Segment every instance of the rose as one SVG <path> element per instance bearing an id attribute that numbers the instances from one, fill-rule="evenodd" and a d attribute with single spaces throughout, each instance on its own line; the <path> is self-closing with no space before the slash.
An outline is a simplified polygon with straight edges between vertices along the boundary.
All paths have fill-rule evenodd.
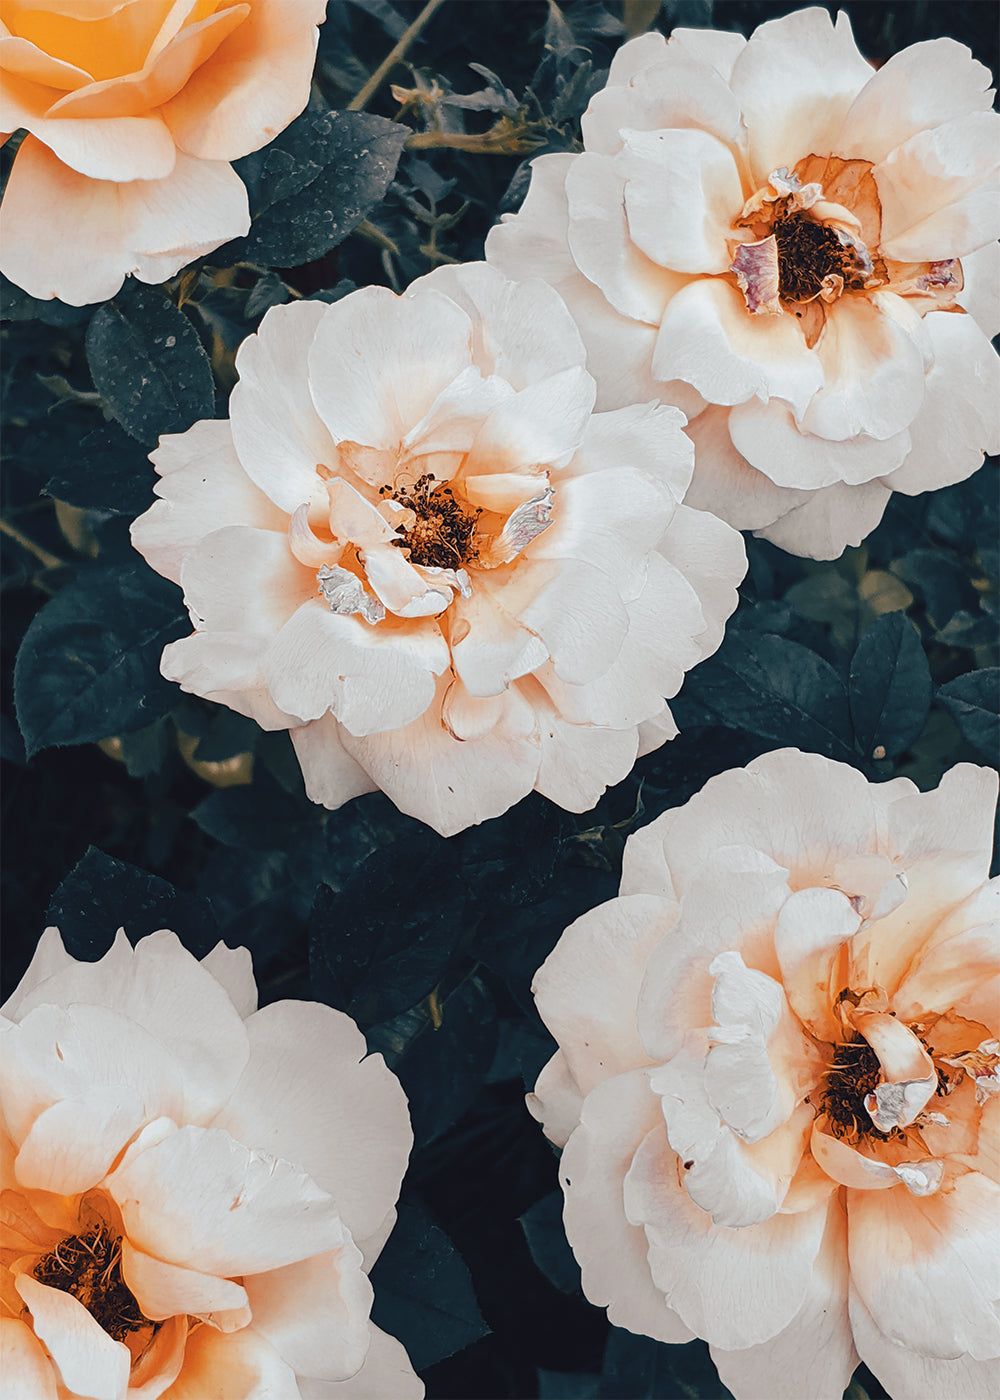
<path id="1" fill-rule="evenodd" d="M 301 1400 L 386 1394 L 417 1398 L 424 1392 L 400 1344 L 371 1325 L 368 1270 L 389 1234 L 412 1139 L 404 1094 L 379 1055 L 366 1056 L 365 1040 L 349 1017 L 320 1004 L 282 1000 L 260 1010 L 248 952 L 219 944 L 200 964 L 165 930 L 143 939 L 132 949 L 122 933 L 98 963 L 78 962 L 67 954 L 56 929 L 47 929 L 0 1022 L 0 1216 L 5 1227 L 0 1272 L 5 1393 L 55 1400 L 56 1395 L 106 1400 L 203 1400 L 210 1395 Z"/>
<path id="2" fill-rule="evenodd" d="M 628 840 L 620 895 L 569 927 L 535 978 L 536 1005 L 561 1047 L 543 1071 L 528 1106 L 560 1146 L 567 1236 L 583 1268 L 583 1291 L 618 1324 L 668 1342 L 707 1338 L 724 1382 L 740 1400 L 839 1400 L 860 1356 L 897 1400 L 994 1395 L 1000 1336 L 994 1302 L 1000 1294 L 995 1243 L 1000 1204 L 996 1156 L 1000 1078 L 997 922 L 1000 882 L 987 880 L 997 773 L 961 763 L 931 792 L 919 793 L 907 779 L 870 785 L 857 771 L 820 757 L 783 749 L 713 779 L 683 807 L 668 811 Z"/>
<path id="3" fill-rule="evenodd" d="M 149 283 L 164 281 L 189 261 L 248 231 L 250 223 L 246 189 L 229 162 L 260 148 L 289 124 L 306 105 L 324 0 L 75 0 L 5 0 L 0 28 L 0 131 L 26 130 L 0 207 L 0 270 L 34 297 L 80 304 L 111 298 L 129 273 Z"/>
<path id="4" fill-rule="evenodd" d="M 676 693 L 687 669 L 718 646 L 746 562 L 739 534 L 711 516 L 678 504 L 691 475 L 691 449 L 676 409 L 649 405 L 593 415 L 594 388 L 578 333 L 556 293 L 542 283 L 511 284 L 483 263 L 441 268 L 398 297 L 383 287 L 364 288 L 331 305 L 307 301 L 272 309 L 239 351 L 229 421 L 196 423 L 186 434 L 165 436 L 154 455 L 162 498 L 132 526 L 133 543 L 156 570 L 181 583 L 196 631 L 164 649 L 161 670 L 186 690 L 229 705 L 271 729 L 290 728 L 310 798 L 331 807 L 379 787 L 402 809 L 447 835 L 504 811 L 534 788 L 569 810 L 584 811 L 644 753 L 676 732 L 664 699 Z"/>
<path id="5" fill-rule="evenodd" d="M 651 32 L 624 45 L 583 118 L 585 152 L 539 157 L 523 208 L 490 232 L 486 258 L 512 277 L 542 276 L 560 291 L 581 327 L 603 409 L 658 395 L 688 412 L 696 450 L 695 476 L 686 500 L 797 554 L 832 559 L 878 523 L 892 490 L 913 494 L 962 480 L 980 466 L 983 448 L 996 451 L 1000 368 L 987 338 L 1000 328 L 997 299 L 1000 204 L 996 190 L 998 119 L 990 110 L 989 74 L 961 45 L 944 38 L 911 46 L 874 73 L 855 47 L 846 14 L 833 26 L 825 9 L 808 9 L 762 24 L 748 41 L 730 32 L 676 29 L 669 41 Z"/>

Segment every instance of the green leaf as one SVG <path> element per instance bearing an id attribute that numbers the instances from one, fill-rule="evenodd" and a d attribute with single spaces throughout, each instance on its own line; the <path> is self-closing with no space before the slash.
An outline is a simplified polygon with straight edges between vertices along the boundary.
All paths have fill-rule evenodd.
<path id="1" fill-rule="evenodd" d="M 214 382 L 210 364 L 196 332 L 188 318 L 169 301 L 162 290 L 129 279 L 117 296 L 96 312 L 86 334 L 86 352 L 91 374 L 107 408 L 130 435 L 151 448 L 161 434 L 184 432 L 195 420 L 214 417 Z"/>
<path id="2" fill-rule="evenodd" d="M 680 715 L 689 713 L 693 703 L 709 712 L 709 722 L 719 722 L 731 728 L 747 730 L 768 739 L 851 762 L 856 761 L 846 685 L 831 665 L 809 648 L 773 634 L 731 631 L 716 654 L 689 674 L 677 708 L 679 724 L 686 726 Z"/>
<path id="3" fill-rule="evenodd" d="M 691 1400 L 732 1400 L 731 1394 L 719 1378 L 705 1342 L 697 1340 L 677 1345 L 663 1344 L 647 1337 L 637 1335 L 613 1326 L 609 1332 L 598 1394 L 605 1400 L 619 1400 L 626 1395 L 631 1400 L 663 1400 L 687 1397 Z"/>
<path id="4" fill-rule="evenodd" d="M 178 697 L 178 689 L 160 676 L 159 663 L 164 646 L 190 630 L 179 589 L 138 562 L 105 569 L 88 568 L 64 588 L 35 616 L 23 639 L 16 662 L 14 680 L 16 712 L 29 757 L 45 747 L 93 741 L 145 727 L 172 707 Z"/>
<path id="5" fill-rule="evenodd" d="M 567 1239 L 563 1222 L 563 1192 L 558 1189 L 543 1197 L 519 1218 L 531 1255 L 539 1269 L 554 1286 L 564 1293 L 575 1294 L 581 1292 L 581 1270 Z"/>
<path id="6" fill-rule="evenodd" d="M 59 471 L 47 481 L 44 490 L 48 495 L 75 506 L 136 517 L 154 504 L 153 488 L 157 476 L 144 448 L 114 423 L 85 435 L 70 457 L 62 458 Z"/>
<path id="7" fill-rule="evenodd" d="M 383 197 L 394 175 L 409 128 L 368 113 L 345 111 L 305 112 L 262 151 L 234 163 L 248 187 L 254 224 L 248 236 L 214 256 L 233 262 L 234 257 L 271 266 L 293 267 L 315 260 L 345 239 Z"/>
<path id="8" fill-rule="evenodd" d="M 435 1224 L 424 1206 L 415 1199 L 404 1199 L 399 1202 L 397 1223 L 371 1274 L 375 1295 L 372 1311 L 372 1322 L 402 1342 L 415 1369 L 423 1370 L 469 1345 L 490 1332 L 479 1310 L 468 1269 L 446 1234 Z"/>
<path id="9" fill-rule="evenodd" d="M 219 939 L 218 920 L 207 898 L 178 892 L 166 880 L 110 856 L 92 846 L 54 892 L 46 914 L 46 923 L 58 927 L 69 953 L 80 960 L 100 959 L 112 944 L 117 930 L 123 927 L 132 942 L 159 929 L 168 928 L 198 957 L 204 956 Z"/>
<path id="10" fill-rule="evenodd" d="M 910 747 L 919 737 L 925 725 L 931 702 L 932 685 L 929 665 L 916 630 L 904 612 L 891 612 L 877 619 L 864 633 L 851 661 L 849 684 L 850 706 L 858 746 L 868 759 L 894 758 Z"/>
<path id="11" fill-rule="evenodd" d="M 997 709 L 1000 698 L 1000 668 L 993 667 L 965 673 L 938 689 L 934 698 L 949 711 L 963 736 L 984 755 L 988 762 L 996 766 L 1000 757 L 1000 714 Z"/>
<path id="12" fill-rule="evenodd" d="M 252 850 L 287 850 L 304 830 L 316 824 L 316 809 L 304 801 L 297 801 L 280 787 L 265 771 L 256 778 L 252 785 L 216 789 L 201 801 L 190 814 L 201 829 L 225 845 Z"/>

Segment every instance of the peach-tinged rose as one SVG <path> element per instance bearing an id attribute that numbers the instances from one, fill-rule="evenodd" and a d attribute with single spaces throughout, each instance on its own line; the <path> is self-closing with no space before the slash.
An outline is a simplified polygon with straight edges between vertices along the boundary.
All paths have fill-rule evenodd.
<path id="1" fill-rule="evenodd" d="M 162 282 L 191 260 L 248 231 L 250 223 L 246 189 L 229 162 L 260 148 L 284 129 L 306 106 L 324 0 L 18 0 L 4 0 L 0 8 L 0 132 L 28 131 L 16 156 L 0 210 L 0 271 L 35 297 L 84 304 L 113 297 L 128 274 L 150 283 Z"/>
<path id="2" fill-rule="evenodd" d="M 925 794 L 903 779 L 872 785 L 850 767 L 787 748 L 716 777 L 696 796 L 635 834 L 626 846 L 620 895 L 572 924 L 535 977 L 536 1005 L 561 1047 L 540 1076 L 528 1106 L 560 1147 L 567 1235 L 582 1267 L 584 1292 L 619 1325 L 667 1342 L 706 1338 L 724 1382 L 739 1400 L 840 1400 L 860 1356 L 896 1400 L 988 1400 L 998 1392 L 1000 1277 L 1000 881 L 988 879 L 998 774 L 961 763 Z"/>
<path id="3" fill-rule="evenodd" d="M 47 929 L 26 975 L 0 1015 L 0 1285 L 3 1394 L 33 1400 L 249 1400 L 250 1396 L 287 1400 L 360 1400 L 380 1394 L 416 1400 L 424 1393 L 401 1345 L 369 1322 L 372 1290 L 366 1274 L 389 1234 L 412 1140 L 405 1098 L 398 1082 L 348 1017 L 321 1004 L 283 1000 L 259 1010 L 249 952 L 219 944 L 200 964 L 165 930 L 130 946 L 122 932 L 99 963 L 78 962 L 66 953 L 57 929 Z"/>
<path id="4" fill-rule="evenodd" d="M 1000 364 L 987 339 L 999 330 L 1000 120 L 991 111 L 990 73 L 947 37 L 906 48 L 875 73 L 857 50 L 846 16 L 814 7 L 765 23 L 746 41 L 735 33 L 676 29 L 669 40 L 650 32 L 623 45 L 583 118 L 584 153 L 538 157 L 524 206 L 490 233 L 486 257 L 511 277 L 542 276 L 560 291 L 580 325 L 602 409 L 658 396 L 685 409 L 697 450 L 694 480 L 686 500 L 800 555 L 832 559 L 875 527 L 893 490 L 914 494 L 965 479 L 981 464 L 983 450 L 999 451 Z"/>
<path id="5" fill-rule="evenodd" d="M 383 287 L 364 288 L 332 305 L 306 301 L 273 309 L 239 351 L 229 421 L 198 422 L 185 434 L 164 437 L 155 453 L 160 501 L 133 524 L 132 541 L 154 569 L 182 584 L 195 632 L 165 649 L 160 669 L 185 690 L 225 703 L 269 729 L 290 728 L 310 798 L 333 809 L 360 793 L 382 788 L 400 808 L 447 835 L 502 812 L 534 788 L 569 810 L 585 811 L 646 752 L 676 733 L 665 699 L 677 693 L 686 670 L 717 647 L 746 565 L 741 536 L 712 516 L 679 504 L 690 478 L 692 450 L 677 409 L 650 404 L 597 414 L 580 336 L 555 291 L 540 282 L 513 284 L 483 263 L 441 268 L 398 297 Z"/>

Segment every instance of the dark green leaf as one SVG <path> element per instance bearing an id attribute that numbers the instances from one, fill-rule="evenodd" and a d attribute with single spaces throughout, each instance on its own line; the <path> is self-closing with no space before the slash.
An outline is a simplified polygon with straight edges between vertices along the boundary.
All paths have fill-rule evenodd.
<path id="1" fill-rule="evenodd" d="M 716 654 L 688 675 L 677 709 L 679 722 L 684 729 L 683 713 L 689 723 L 719 722 L 772 740 L 853 762 L 852 730 L 846 685 L 829 663 L 805 646 L 772 634 L 730 632 Z M 689 712 L 698 706 L 707 714 L 699 720 Z"/>
<path id="2" fill-rule="evenodd" d="M 171 708 L 179 696 L 176 688 L 160 676 L 159 665 L 163 647 L 190 629 L 179 589 L 138 562 L 105 569 L 88 568 L 37 613 L 26 633 L 17 658 L 14 681 L 17 715 L 29 756 L 48 746 L 84 743 L 141 728 Z"/>
<path id="3" fill-rule="evenodd" d="M 607 1340 L 599 1393 L 603 1400 L 619 1400 L 626 1396 L 631 1400 L 677 1400 L 682 1396 L 692 1400 L 732 1400 L 731 1394 L 719 1378 L 705 1342 L 699 1340 L 677 1345 L 664 1344 L 612 1326 Z"/>
<path id="4" fill-rule="evenodd" d="M 567 1239 L 563 1222 L 564 1195 L 558 1189 L 538 1201 L 519 1218 L 533 1259 L 540 1270 L 555 1287 L 568 1294 L 578 1293 L 581 1289 L 581 1270 Z"/>
<path id="5" fill-rule="evenodd" d="M 936 699 L 950 712 L 963 736 L 986 757 L 989 762 L 996 765 L 1000 756 L 1000 715 L 997 710 L 1000 699 L 1000 668 L 984 668 L 963 674 L 937 690 Z"/>
<path id="6" fill-rule="evenodd" d="M 242 785 L 214 790 L 197 805 L 191 814 L 198 826 L 223 844 L 251 850 L 286 850 L 306 828 L 315 824 L 315 809 L 310 804 L 297 801 L 280 787 L 265 771 L 249 786 Z"/>
<path id="7" fill-rule="evenodd" d="M 135 517 L 153 504 L 153 485 L 158 478 L 144 448 L 113 423 L 85 435 L 72 457 L 63 460 L 57 473 L 46 483 L 45 490 L 50 496 L 76 506 Z"/>
<path id="8" fill-rule="evenodd" d="M 371 1274 L 375 1295 L 371 1320 L 403 1344 L 415 1369 L 422 1370 L 451 1355 L 490 1332 L 482 1318 L 467 1267 L 444 1232 L 434 1222 L 424 1207 L 414 1199 L 400 1201 L 397 1223 Z"/>
<path id="9" fill-rule="evenodd" d="M 596 1374 L 585 1372 L 560 1372 L 538 1368 L 538 1392 L 539 1400 L 596 1400 L 599 1394 L 600 1379 Z"/>
<path id="10" fill-rule="evenodd" d="M 207 725 L 200 734 L 198 744 L 192 756 L 195 760 L 201 762 L 220 762 L 246 752 L 252 752 L 262 732 L 253 720 L 224 706 L 213 706 L 213 713 Z"/>
<path id="11" fill-rule="evenodd" d="M 440 1006 L 440 1026 L 428 1022 L 393 1066 L 407 1095 L 416 1147 L 420 1147 L 438 1137 L 456 1122 L 471 1104 L 485 1081 L 495 1053 L 497 1040 L 497 1018 L 492 996 L 478 977 L 466 979 Z"/>
<path id="12" fill-rule="evenodd" d="M 443 840 L 416 828 L 410 836 L 372 852 L 336 896 L 324 886 L 319 889 L 310 919 L 312 972 L 318 996 L 344 1010 L 365 1026 L 387 1019 L 412 1006 L 434 987 L 466 929 L 467 890 L 454 867 L 454 858 Z"/>
<path id="13" fill-rule="evenodd" d="M 240 257 L 270 266 L 293 267 L 315 260 L 342 241 L 383 197 L 393 177 L 409 128 L 369 113 L 345 111 L 306 112 L 265 149 L 235 163 L 250 193 L 253 226 L 247 238 L 224 249 L 226 259 L 235 250 Z"/>
<path id="14" fill-rule="evenodd" d="M 851 661 L 849 687 L 851 713 L 859 748 L 868 759 L 894 758 L 911 746 L 921 735 L 930 708 L 932 685 L 928 662 L 916 630 L 903 611 L 880 616 L 864 633 Z"/>
<path id="15" fill-rule="evenodd" d="M 50 326 L 59 327 L 81 324 L 90 318 L 96 303 L 80 307 L 69 305 L 55 298 L 44 300 L 34 298 L 0 273 L 0 320 L 23 321 L 37 319 Z"/>
<path id="16" fill-rule="evenodd" d="M 123 927 L 132 942 L 163 927 L 172 930 L 195 956 L 202 957 L 219 941 L 218 922 L 208 899 L 176 891 L 166 880 L 114 858 L 91 846 L 52 896 L 45 921 L 59 928 L 68 951 L 77 959 L 94 960 L 102 956 L 111 945 L 118 928 Z"/>
<path id="17" fill-rule="evenodd" d="M 107 408 L 132 436 L 151 448 L 161 434 L 183 432 L 196 420 L 214 416 L 214 384 L 211 367 L 197 334 L 187 317 L 168 300 L 163 291 L 130 279 L 110 302 L 96 312 L 86 334 L 86 351 L 91 374 Z"/>

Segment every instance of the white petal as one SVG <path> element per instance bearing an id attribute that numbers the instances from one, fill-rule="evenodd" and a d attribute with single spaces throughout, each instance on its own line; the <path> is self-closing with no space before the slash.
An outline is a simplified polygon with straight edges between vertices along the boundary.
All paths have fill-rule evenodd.
<path id="1" fill-rule="evenodd" d="M 43 1285 L 28 1274 L 20 1274 L 14 1280 L 15 1287 L 31 1312 L 35 1333 L 48 1349 L 63 1383 L 73 1394 L 95 1400 L 125 1400 L 131 1359 L 128 1349 L 111 1338 L 89 1312 L 72 1294 Z"/>
<path id="2" fill-rule="evenodd" d="M 706 409 L 688 426 L 688 433 L 695 443 L 695 470 L 685 501 L 690 506 L 718 517 L 737 529 L 759 529 L 770 525 L 792 509 L 810 499 L 807 490 L 779 488 L 762 472 L 752 467 L 733 445 L 729 429 L 729 409 L 714 406 Z"/>
<path id="3" fill-rule="evenodd" d="M 340 1248 L 246 1279 L 255 1330 L 267 1338 L 296 1374 L 334 1382 L 355 1375 L 363 1366 L 370 1342 L 369 1315 L 373 1290 L 361 1267 L 361 1253 L 349 1238 Z"/>
<path id="4" fill-rule="evenodd" d="M 878 1328 L 856 1290 L 852 1289 L 850 1295 L 850 1318 L 856 1345 L 863 1361 L 897 1400 L 924 1400 L 931 1396 L 960 1396 L 964 1400 L 993 1400 L 1000 1382 L 1000 1359 L 978 1361 L 967 1355 L 947 1359 L 921 1353 L 894 1340 Z"/>
<path id="5" fill-rule="evenodd" d="M 905 429 L 883 440 L 862 435 L 837 441 L 799 430 L 791 412 L 782 402 L 773 400 L 766 404 L 753 399 L 730 410 L 729 429 L 733 445 L 750 464 L 780 486 L 796 489 L 817 489 L 837 482 L 860 484 L 894 471 L 904 460 L 911 447 L 911 433 Z M 918 440 L 918 429 L 914 423 L 912 441 Z"/>
<path id="6" fill-rule="evenodd" d="M 793 554 L 821 560 L 839 558 L 845 548 L 859 545 L 881 520 L 891 492 L 877 480 L 854 486 L 835 483 L 814 492 L 806 502 L 785 513 L 773 524 L 755 529 L 754 534 Z"/>
<path id="7" fill-rule="evenodd" d="M 376 790 L 377 786 L 363 769 L 344 750 L 339 724 L 332 714 L 328 713 L 311 722 L 292 728 L 290 736 L 302 771 L 307 795 L 312 800 L 334 811 L 352 798 Z"/>

